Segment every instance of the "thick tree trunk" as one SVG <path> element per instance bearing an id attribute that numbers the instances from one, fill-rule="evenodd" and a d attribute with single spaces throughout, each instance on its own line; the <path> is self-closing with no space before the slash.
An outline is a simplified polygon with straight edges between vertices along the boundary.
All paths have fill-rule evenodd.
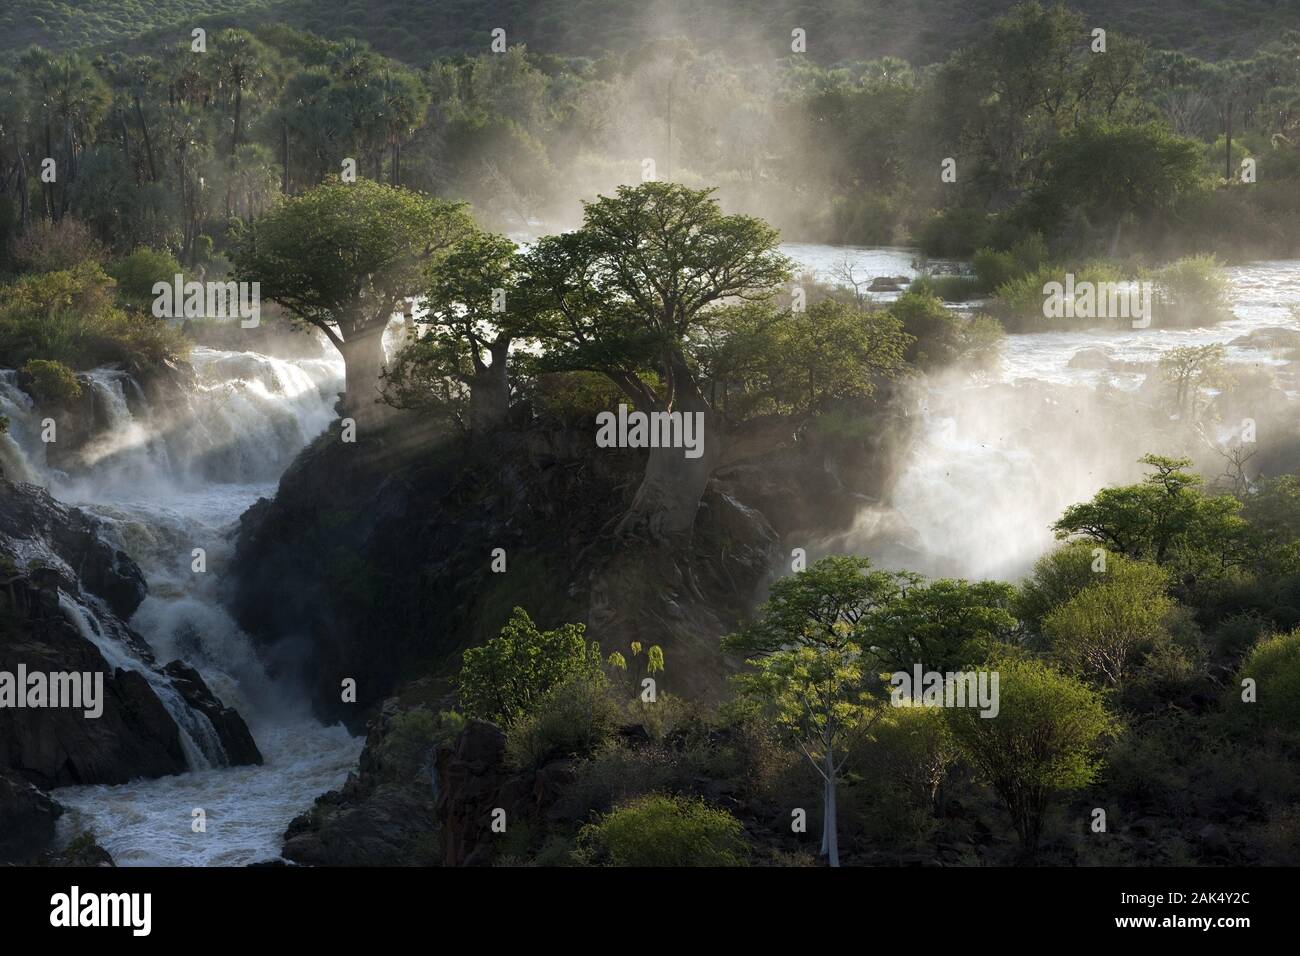
<path id="1" fill-rule="evenodd" d="M 492 348 L 492 363 L 477 373 L 471 385 L 469 415 L 471 432 L 481 433 L 493 430 L 503 422 L 508 412 L 510 396 L 507 369 L 508 342 L 503 345 L 499 343 Z"/>
<path id="2" fill-rule="evenodd" d="M 381 411 L 380 400 L 380 375 L 385 365 L 385 356 L 382 342 L 385 325 L 380 323 L 377 327 L 354 333 L 339 347 L 345 362 L 345 390 L 343 406 L 347 417 L 352 417 L 359 423 L 372 422 L 378 418 Z"/>
<path id="3" fill-rule="evenodd" d="M 621 535 L 646 533 L 652 539 L 665 542 L 690 540 L 699 504 L 721 452 L 721 437 L 718 420 L 687 370 L 683 367 L 676 369 L 677 395 L 671 411 L 698 417 L 692 434 L 702 451 L 699 457 L 689 458 L 682 447 L 650 448 L 643 478 L 628 512 L 621 521 L 616 532 Z M 669 411 L 663 407 L 657 406 L 649 411 Z"/>

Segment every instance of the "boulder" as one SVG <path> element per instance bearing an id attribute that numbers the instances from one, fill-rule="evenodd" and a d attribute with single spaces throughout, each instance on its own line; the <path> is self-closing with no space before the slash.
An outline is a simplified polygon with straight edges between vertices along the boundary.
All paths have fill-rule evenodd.
<path id="1" fill-rule="evenodd" d="M 0 863 L 21 863 L 29 861 L 45 849 L 54 838 L 56 821 L 63 812 L 63 808 L 42 791 L 15 773 L 6 770 L 0 764 Z"/>
<path id="2" fill-rule="evenodd" d="M 197 671 L 180 660 L 175 660 L 162 668 L 163 673 L 170 677 L 173 685 L 181 694 L 189 706 L 207 716 L 221 740 L 228 763 L 233 766 L 263 764 L 263 758 L 245 722 L 235 709 L 225 706 L 209 689 Z"/>

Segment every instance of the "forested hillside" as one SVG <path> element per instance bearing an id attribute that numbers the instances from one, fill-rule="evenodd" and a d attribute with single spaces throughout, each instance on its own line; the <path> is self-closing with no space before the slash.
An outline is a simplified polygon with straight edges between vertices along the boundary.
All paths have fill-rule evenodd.
<path id="1" fill-rule="evenodd" d="M 808 53 L 821 63 L 895 55 L 919 63 L 940 61 L 957 46 L 977 41 L 991 19 L 1013 7 L 1013 0 L 731 0 L 707 5 L 685 0 L 576 0 L 178 0 L 35 0 L 25 4 L 6 3 L 0 17 L 0 50 L 20 50 L 33 43 L 52 49 L 117 44 L 152 30 L 197 25 L 254 27 L 281 23 L 333 39 L 362 38 L 383 54 L 421 65 L 434 55 L 482 51 L 492 28 L 506 28 L 511 42 L 522 42 L 539 52 L 591 57 L 633 49 L 649 36 L 681 34 L 700 48 L 768 56 L 782 56 L 790 30 L 799 26 L 808 32 Z M 1106 28 L 1142 35 L 1154 46 L 1214 59 L 1245 53 L 1284 27 L 1288 0 L 1169 0 L 1137 4 L 1122 0 L 1080 0 L 1071 6 Z"/>

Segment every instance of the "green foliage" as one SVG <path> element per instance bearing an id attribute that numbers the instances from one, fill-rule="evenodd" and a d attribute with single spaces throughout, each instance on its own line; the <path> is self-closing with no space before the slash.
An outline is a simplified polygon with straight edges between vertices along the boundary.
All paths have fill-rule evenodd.
<path id="1" fill-rule="evenodd" d="M 1009 813 L 1025 854 L 1030 857 L 1036 851 L 1047 807 L 1054 794 L 1087 786 L 1095 779 L 1099 765 L 1098 754 L 1103 738 L 1116 730 L 1116 724 L 1103 705 L 1100 695 L 1080 682 L 1040 662 L 1026 659 L 1005 659 L 990 664 L 999 673 L 999 710 L 996 717 L 985 718 L 975 708 L 948 708 L 943 710 L 954 738 L 963 754 L 995 789 Z"/>
<path id="2" fill-rule="evenodd" d="M 96 264 L 87 262 L 70 270 L 23 277 L 0 290 L 0 353 L 16 364 L 35 359 L 57 362 L 74 369 L 86 369 L 117 361 L 132 369 L 143 369 L 187 355 L 189 345 L 176 328 L 146 314 L 121 310 L 112 303 L 112 281 Z"/>
<path id="3" fill-rule="evenodd" d="M 863 642 L 874 649 L 884 670 L 909 672 L 917 662 L 930 670 L 949 671 L 984 660 L 1000 644 L 1010 639 L 1017 622 L 1009 610 L 1015 595 L 1015 587 L 1000 582 L 941 579 L 907 586 L 896 597 L 870 611 L 860 625 Z"/>
<path id="4" fill-rule="evenodd" d="M 1090 502 L 1070 506 L 1053 526 L 1058 538 L 1080 535 L 1129 557 L 1220 572 L 1241 560 L 1245 523 L 1237 514 L 1242 504 L 1230 495 L 1208 496 L 1201 490 L 1202 478 L 1185 471 L 1191 461 L 1148 454 L 1141 460 L 1154 469 L 1141 484 L 1102 489 Z"/>
<path id="5" fill-rule="evenodd" d="M 379 756 L 379 764 L 384 774 L 394 780 L 409 781 L 420 776 L 426 776 L 431 772 L 433 752 L 438 745 L 451 743 L 465 725 L 465 718 L 458 713 L 449 711 L 436 714 L 427 708 L 417 707 L 402 712 L 391 722 L 382 740 Z"/>
<path id="6" fill-rule="evenodd" d="M 747 846 L 742 825 L 726 811 L 711 807 L 699 799 L 655 794 L 632 801 L 604 816 L 599 822 L 586 825 L 580 835 L 580 844 L 594 857 L 617 866 L 649 867 L 744 866 Z"/>
<path id="7" fill-rule="evenodd" d="M 80 396 L 82 388 L 73 371 L 59 362 L 39 359 L 30 359 L 24 364 L 21 370 L 23 377 L 29 384 L 29 390 L 39 402 L 56 405 L 65 404 Z"/>
<path id="8" fill-rule="evenodd" d="M 298 318 L 321 328 L 337 344 L 381 329 L 405 299 L 422 291 L 426 267 L 472 232 L 472 224 L 461 206 L 364 179 L 354 183 L 328 182 L 286 200 L 258 220 L 233 254 L 236 275 L 239 280 L 261 282 L 261 295 L 286 307 Z"/>
<path id="9" fill-rule="evenodd" d="M 106 267 L 106 271 L 116 282 L 118 297 L 124 304 L 143 310 L 149 310 L 155 297 L 153 289 L 156 282 L 172 284 L 176 276 L 183 273 L 181 265 L 169 252 L 142 247 Z"/>
<path id="10" fill-rule="evenodd" d="M 872 610 L 894 599 L 908 586 L 917 582 L 917 576 L 905 573 L 874 570 L 868 559 L 856 556 L 827 556 L 800 572 L 773 583 L 768 598 L 753 620 L 734 633 L 723 638 L 722 648 L 729 653 L 748 656 L 770 654 L 792 645 L 814 648 L 844 648 L 858 639 L 857 628 Z"/>
<path id="11" fill-rule="evenodd" d="M 739 421 L 764 414 L 803 414 L 828 411 L 836 402 L 873 395 L 878 380 L 894 378 L 904 370 L 904 354 L 909 341 L 896 318 L 884 311 L 863 312 L 853 306 L 826 298 L 801 313 L 778 311 L 768 303 L 723 309 L 717 322 L 697 335 L 691 345 L 692 356 L 703 372 L 704 386 L 718 408 Z"/>
<path id="12" fill-rule="evenodd" d="M 1125 562 L 1106 572 L 1103 580 L 1085 587 L 1042 619 L 1042 627 L 1053 654 L 1068 670 L 1111 685 L 1118 685 L 1137 656 L 1152 649 L 1162 639 L 1168 637 L 1167 622 L 1175 604 L 1167 594 L 1168 577 L 1160 566 L 1138 562 Z"/>
<path id="13" fill-rule="evenodd" d="M 1092 542 L 1075 539 L 1038 559 L 1030 576 L 1021 583 L 1015 602 L 1015 613 L 1031 632 L 1039 632 L 1046 617 L 1055 609 L 1067 603 L 1087 587 L 1108 581 L 1147 580 L 1150 565 L 1122 554 L 1109 552 Z M 1163 583 L 1168 586 L 1167 577 Z"/>
<path id="14" fill-rule="evenodd" d="M 596 678 L 602 676 L 599 646 L 584 639 L 585 625 L 565 624 L 553 630 L 540 631 L 523 608 L 516 607 L 498 636 L 485 645 L 465 651 L 457 689 L 465 715 L 507 725 L 529 713 L 556 687 L 574 678 Z"/>
<path id="15" fill-rule="evenodd" d="M 959 754 L 940 707 L 899 706 L 885 709 L 871 731 L 856 744 L 849 762 L 854 768 L 855 783 L 849 794 L 863 805 L 863 826 L 872 845 L 911 847 L 929 840 L 936 831 L 945 801 L 945 787 Z"/>
<path id="16" fill-rule="evenodd" d="M 521 769 L 535 769 L 556 758 L 589 756 L 611 739 L 618 728 L 621 710 L 611 694 L 603 675 L 586 673 L 566 679 L 552 688 L 508 727 L 507 759 L 512 766 Z"/>
<path id="17" fill-rule="evenodd" d="M 965 332 L 968 321 L 956 312 L 945 307 L 939 297 L 928 291 L 909 291 L 902 294 L 888 309 L 901 325 L 904 332 L 912 339 L 905 354 L 908 363 L 923 369 L 932 369 L 950 364 L 966 352 Z"/>
<path id="18" fill-rule="evenodd" d="M 1276 734 L 1287 739 L 1300 739 L 1300 628 L 1287 634 L 1276 635 L 1262 640 L 1253 647 L 1242 663 L 1234 684 L 1228 688 L 1226 707 L 1239 726 L 1255 731 Z M 1256 682 L 1256 700 L 1249 703 L 1242 701 L 1242 681 L 1248 678 Z"/>
<path id="19" fill-rule="evenodd" d="M 1183 257 L 1165 266 L 1155 274 L 1158 297 L 1156 318 L 1162 326 L 1179 326 L 1213 324 L 1231 317 L 1228 295 L 1228 280 L 1221 264 L 1215 256 L 1207 255 Z"/>

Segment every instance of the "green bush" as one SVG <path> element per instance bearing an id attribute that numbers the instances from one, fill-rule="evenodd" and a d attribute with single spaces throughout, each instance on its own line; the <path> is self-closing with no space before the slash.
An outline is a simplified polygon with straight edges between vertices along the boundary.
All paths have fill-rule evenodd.
<path id="1" fill-rule="evenodd" d="M 73 369 L 85 369 L 116 361 L 135 371 L 188 355 L 189 344 L 177 328 L 142 312 L 121 310 L 112 302 L 113 281 L 97 264 L 86 262 L 68 270 L 23 277 L 0 289 L 0 354 L 16 364 L 35 359 L 59 362 Z"/>
<path id="2" fill-rule="evenodd" d="M 425 707 L 417 707 L 397 715 L 391 722 L 379 748 L 379 763 L 385 776 L 398 780 L 410 780 L 428 771 L 433 751 L 441 744 L 450 743 L 464 726 L 465 720 L 460 714 L 453 712 L 434 713 Z"/>
<path id="3" fill-rule="evenodd" d="M 594 752 L 614 735 L 622 715 L 619 706 L 610 693 L 603 675 L 584 674 L 571 678 L 553 688 L 529 710 L 512 722 L 508 728 L 507 761 L 518 769 L 538 768 L 555 757 L 585 756 Z"/>
<path id="4" fill-rule="evenodd" d="M 605 815 L 599 822 L 586 825 L 579 835 L 579 846 L 595 860 L 604 860 L 616 866 L 653 867 L 744 866 L 747 847 L 741 823 L 724 810 L 713 808 L 698 799 L 654 794 L 635 800 Z"/>
<path id="5" fill-rule="evenodd" d="M 1300 628 L 1289 633 L 1268 638 L 1255 645 L 1243 661 L 1234 685 L 1229 688 L 1226 708 L 1240 726 L 1276 734 L 1289 739 L 1300 737 Z M 1254 679 L 1257 699 L 1249 703 L 1242 700 L 1242 680 Z"/>
<path id="6" fill-rule="evenodd" d="M 1221 265 L 1213 255 L 1201 255 L 1182 258 L 1166 266 L 1155 274 L 1157 319 L 1160 324 L 1181 326 L 1211 324 L 1230 318 L 1232 314 L 1228 296 L 1228 282 Z"/>
<path id="7" fill-rule="evenodd" d="M 37 359 L 31 359 L 23 365 L 21 371 L 30 392 L 39 402 L 60 405 L 69 402 L 80 396 L 82 388 L 73 371 L 59 362 Z"/>
<path id="8" fill-rule="evenodd" d="M 508 725 L 527 714 L 556 687 L 573 678 L 602 677 L 600 647 L 594 642 L 589 646 L 584 637 L 585 627 L 581 624 L 566 624 L 553 630 L 540 631 L 523 608 L 515 607 L 499 635 L 481 646 L 465 651 L 458 683 L 459 696 L 465 715 Z"/>
<path id="9" fill-rule="evenodd" d="M 175 276 L 182 273 L 182 265 L 168 252 L 143 247 L 109 265 L 105 271 L 116 281 L 118 297 L 125 303 L 149 311 L 155 298 L 153 290 L 155 283 L 163 281 L 169 284 L 174 282 Z"/>

